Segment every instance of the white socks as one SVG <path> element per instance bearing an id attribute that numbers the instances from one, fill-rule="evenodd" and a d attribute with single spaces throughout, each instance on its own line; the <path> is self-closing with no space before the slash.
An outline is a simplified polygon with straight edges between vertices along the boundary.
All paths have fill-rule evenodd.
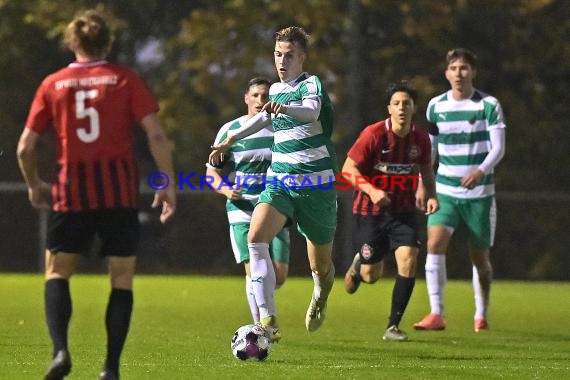
<path id="1" fill-rule="evenodd" d="M 475 313 L 474 318 L 475 320 L 487 318 L 487 312 L 489 304 L 491 281 L 492 283 L 492 270 L 490 266 L 485 268 L 480 271 L 479 272 L 475 266 L 473 266 L 473 284 L 475 303 Z"/>
<path id="2" fill-rule="evenodd" d="M 245 278 L 245 282 L 246 286 L 245 288 L 246 296 L 251 313 L 253 320 L 254 324 L 260 321 L 260 316 L 259 309 L 256 302 L 251 279 L 250 277 L 246 275 Z"/>
<path id="3" fill-rule="evenodd" d="M 432 314 L 443 315 L 444 305 L 444 289 L 447 281 L 446 264 L 446 255 L 438 254 L 428 253 L 426 258 L 425 275 L 429 298 L 430 305 Z M 491 281 L 492 283 L 492 268 L 488 266 L 480 271 L 473 265 L 473 284 L 475 303 L 475 312 L 474 319 L 486 319 L 489 304 Z"/>
<path id="4" fill-rule="evenodd" d="M 248 246 L 250 257 L 250 268 L 252 287 L 256 303 L 259 310 L 259 316 L 262 318 L 273 315 L 274 316 L 276 311 L 274 297 L 276 282 L 275 272 L 269 252 L 269 244 L 265 243 L 249 243 Z"/>
<path id="5" fill-rule="evenodd" d="M 320 299 L 322 295 L 326 299 L 330 293 L 332 289 L 334 282 L 335 269 L 332 263 L 330 269 L 326 277 L 322 278 L 318 276 L 316 272 L 312 272 L 312 276 L 314 281 L 314 288 L 313 292 L 315 299 Z"/>
<path id="6" fill-rule="evenodd" d="M 446 264 L 446 254 L 434 254 L 428 252 L 425 267 L 425 275 L 429 299 L 432 314 L 443 315 L 444 289 L 447 281 Z"/>

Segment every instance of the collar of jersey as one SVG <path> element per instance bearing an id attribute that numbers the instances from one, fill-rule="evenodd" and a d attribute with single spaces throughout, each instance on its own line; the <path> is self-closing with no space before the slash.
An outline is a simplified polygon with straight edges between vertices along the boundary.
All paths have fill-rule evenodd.
<path id="1" fill-rule="evenodd" d="M 74 62 L 68 65 L 68 67 L 73 68 L 78 68 L 91 67 L 101 65 L 108 63 L 106 60 L 96 60 L 98 61 L 82 62 Z"/>
<path id="2" fill-rule="evenodd" d="M 290 86 L 293 87 L 299 83 L 300 82 L 304 80 L 309 76 L 307 72 L 302 72 L 300 75 L 293 80 L 285 83 Z"/>

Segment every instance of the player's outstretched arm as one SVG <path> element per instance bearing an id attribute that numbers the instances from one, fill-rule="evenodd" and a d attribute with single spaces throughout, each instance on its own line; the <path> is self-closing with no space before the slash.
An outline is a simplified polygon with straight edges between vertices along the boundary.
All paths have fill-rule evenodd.
<path id="1" fill-rule="evenodd" d="M 271 115 L 267 112 L 262 109 L 262 111 L 253 116 L 243 123 L 240 128 L 233 131 L 228 137 L 234 137 L 232 143 L 238 140 L 240 140 L 257 132 L 270 125 L 271 125 Z"/>
<path id="2" fill-rule="evenodd" d="M 283 114 L 287 115 L 304 122 L 313 122 L 317 121 L 320 114 L 321 107 L 320 98 L 304 98 L 301 105 L 287 105 L 281 104 L 271 101 L 264 105 L 263 110 L 276 115 Z"/>
<path id="3" fill-rule="evenodd" d="M 208 161 L 211 166 L 217 167 L 221 165 L 224 160 L 224 157 L 230 149 L 232 145 L 238 139 L 234 135 L 230 135 L 220 143 L 216 145 L 211 146 L 212 151 L 209 156 Z"/>
<path id="4" fill-rule="evenodd" d="M 271 124 L 271 117 L 269 113 L 264 111 L 261 111 L 243 123 L 241 127 L 234 131 L 226 137 L 226 139 L 219 144 L 211 147 L 212 151 L 209 156 L 208 162 L 213 166 L 219 166 L 223 160 L 225 155 L 230 149 L 232 144 L 237 141 L 255 133 L 261 130 Z"/>

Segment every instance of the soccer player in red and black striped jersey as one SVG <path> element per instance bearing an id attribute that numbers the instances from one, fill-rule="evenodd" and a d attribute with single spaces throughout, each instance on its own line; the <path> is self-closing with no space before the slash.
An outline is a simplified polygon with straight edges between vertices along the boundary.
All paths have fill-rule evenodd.
<path id="1" fill-rule="evenodd" d="M 428 215 L 436 212 L 439 207 L 435 191 L 434 175 L 431 163 L 431 146 L 427 132 L 415 127 L 412 122 L 416 104 L 417 93 L 403 81 L 388 88 L 388 110 L 390 117 L 365 128 L 349 151 L 341 173 L 343 180 L 348 181 L 354 187 L 353 208 L 354 222 L 352 234 L 355 257 L 345 276 L 345 289 L 352 294 L 356 291 L 361 282 L 374 283 L 381 277 L 383 256 L 394 251 L 398 270 L 392 296 L 391 312 L 383 340 L 407 340 L 407 335 L 399 329 L 399 324 L 411 296 L 415 283 L 416 264 L 419 246 L 416 208 L 422 208 Z M 424 199 L 416 199 L 415 193 L 418 183 L 418 167 L 425 186 Z"/>
<path id="2" fill-rule="evenodd" d="M 100 379 L 113 379 L 119 377 L 119 360 L 128 331 L 133 302 L 132 286 L 136 259 L 135 252 L 139 237 L 138 210 L 138 172 L 134 149 L 134 129 L 139 123 L 147 135 L 150 149 L 159 171 L 173 178 L 171 146 L 157 118 L 158 104 L 140 77 L 129 69 L 109 63 L 105 60 L 111 48 L 112 34 L 103 17 L 95 11 L 86 11 L 74 19 L 66 28 L 64 42 L 75 55 L 77 61 L 45 78 L 36 93 L 18 148 L 18 157 L 21 170 L 28 187 L 29 198 L 32 205 L 39 208 L 52 206 L 48 223 L 46 262 L 45 309 L 48 327 L 54 347 L 53 358 L 45 379 L 61 379 L 71 371 L 71 361 L 68 349 L 67 333 L 72 307 L 68 282 L 76 267 L 80 254 L 86 252 L 96 234 L 101 240 L 101 254 L 107 257 L 112 288 L 106 313 L 107 343 L 107 356 Z M 53 128 L 57 145 L 57 173 L 51 187 L 40 179 L 37 167 L 37 146 L 40 138 L 48 128 Z M 152 207 L 162 206 L 160 219 L 164 224 L 173 216 L 176 206 L 174 185 L 156 193 Z"/>

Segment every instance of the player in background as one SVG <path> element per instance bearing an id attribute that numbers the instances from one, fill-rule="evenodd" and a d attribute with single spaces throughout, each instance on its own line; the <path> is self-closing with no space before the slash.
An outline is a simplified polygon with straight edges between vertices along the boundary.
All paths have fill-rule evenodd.
<path id="1" fill-rule="evenodd" d="M 420 244 L 416 216 L 416 206 L 423 206 L 427 216 L 435 213 L 439 207 L 435 192 L 434 176 L 431 161 L 431 147 L 427 132 L 414 126 L 412 122 L 416 107 L 417 92 L 402 81 L 387 88 L 389 118 L 366 127 L 348 152 L 341 174 L 354 187 L 353 206 L 354 223 L 352 228 L 354 260 L 345 276 L 345 290 L 352 295 L 362 282 L 372 284 L 380 278 L 382 269 L 382 260 L 387 253 L 394 252 L 398 270 L 392 294 L 391 311 L 383 339 L 393 341 L 403 341 L 408 339 L 407 335 L 400 329 L 399 325 L 414 289 L 417 258 Z M 416 193 L 418 178 L 418 167 L 425 187 L 424 198 L 416 205 Z"/>
<path id="2" fill-rule="evenodd" d="M 21 171 L 27 184 L 29 199 L 33 207 L 46 208 L 52 203 L 48 223 L 45 278 L 45 311 L 48 328 L 53 344 L 53 358 L 44 379 L 61 379 L 70 373 L 72 365 L 68 345 L 68 325 L 73 311 L 69 285 L 69 281 L 77 266 L 80 254 L 87 251 L 96 234 L 101 240 L 101 255 L 106 256 L 112 287 L 106 311 L 107 356 L 99 379 L 118 379 L 120 357 L 128 332 L 133 305 L 133 293 L 132 289 L 136 258 L 135 253 L 139 237 L 137 164 L 134 149 L 134 122 L 140 123 L 147 136 L 150 150 L 159 170 L 174 179 L 171 157 L 172 148 L 157 118 L 158 104 L 139 76 L 127 68 L 112 64 L 105 60 L 112 46 L 112 34 L 104 18 L 97 11 L 89 10 L 80 14 L 69 23 L 65 31 L 64 43 L 75 55 L 75 61 L 44 79 L 36 93 L 18 147 L 18 158 Z M 38 140 L 50 126 L 54 129 L 57 146 L 57 171 L 51 187 L 39 177 L 37 165 Z M 156 192 L 152 207 L 162 207 L 160 219 L 164 224 L 173 216 L 176 206 L 174 186 Z"/>
<path id="3" fill-rule="evenodd" d="M 496 220 L 495 191 L 493 169 L 505 154 L 505 123 L 502 108 L 497 99 L 475 88 L 472 83 L 476 75 L 476 55 L 467 49 L 460 48 L 451 50 L 447 54 L 445 75 L 452 89 L 430 100 L 427 110 L 427 120 L 431 123 L 430 134 L 434 156 L 438 155 L 439 163 L 436 178 L 436 187 L 442 210 L 428 217 L 428 249 L 425 267 L 425 273 L 431 311 L 424 319 L 413 326 L 418 330 L 443 330 L 446 326 L 444 315 L 444 289 L 447 281 L 446 266 L 446 255 L 451 237 L 458 226 L 462 224 L 467 227 L 469 252 L 473 267 L 473 284 L 475 300 L 474 330 L 478 332 L 489 329 L 487 316 L 492 278 L 492 267 L 490 259 L 490 248 L 493 244 Z"/>
<path id="4" fill-rule="evenodd" d="M 226 207 L 228 217 L 231 243 L 235 258 L 237 263 L 243 263 L 245 268 L 246 296 L 254 323 L 260 322 L 260 316 L 253 290 L 253 282 L 258 280 L 251 278 L 247 240 L 252 213 L 263 187 L 263 179 L 271 163 L 271 147 L 273 143 L 273 129 L 269 125 L 263 129 L 233 144 L 230 149 L 225 155 L 222 164 L 216 167 L 207 163 L 206 174 L 213 179 L 212 186 L 215 190 L 227 198 Z M 214 145 L 218 145 L 225 140 L 228 134 L 241 127 L 243 123 L 258 113 L 268 100 L 270 83 L 267 79 L 258 77 L 249 80 L 244 96 L 244 102 L 247 106 L 247 114 L 233 120 L 223 125 L 215 138 Z M 289 228 L 285 227 L 271 240 L 270 251 L 276 276 L 276 288 L 280 287 L 286 280 L 289 266 L 290 248 Z M 275 333 L 274 340 L 278 340 L 281 336 Z"/>
<path id="5" fill-rule="evenodd" d="M 303 71 L 303 65 L 307 55 L 308 35 L 301 27 L 293 26 L 282 29 L 275 34 L 274 61 L 280 81 L 271 85 L 269 96 L 270 100 L 257 115 L 248 120 L 241 128 L 228 134 L 227 138 L 212 150 L 209 161 L 215 166 L 219 163 L 221 154 L 226 153 L 235 142 L 270 125 L 275 132 L 272 150 L 272 160 L 264 190 L 253 212 L 248 239 L 251 276 L 261 280 L 254 283 L 255 298 L 260 310 L 262 325 L 274 331 L 277 327 L 274 296 L 275 284 L 275 275 L 269 252 L 269 243 L 291 218 L 296 217 L 298 231 L 306 237 L 308 257 L 314 283 L 314 288 L 305 319 L 306 328 L 311 332 L 317 330 L 325 320 L 328 297 L 334 282 L 334 267 L 332 261 L 332 245 L 336 228 L 337 216 L 335 178 L 336 169 L 335 156 L 331 141 L 333 111 L 330 100 L 319 78 Z"/>

